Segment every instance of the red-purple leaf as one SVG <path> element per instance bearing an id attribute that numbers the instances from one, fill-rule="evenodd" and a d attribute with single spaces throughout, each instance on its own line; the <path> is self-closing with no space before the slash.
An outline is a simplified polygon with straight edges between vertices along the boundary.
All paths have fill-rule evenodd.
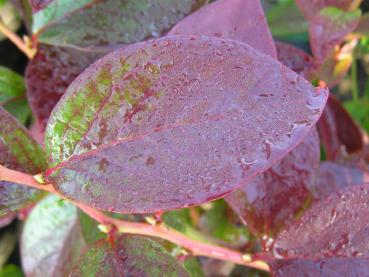
<path id="1" fill-rule="evenodd" d="M 42 172 L 46 167 L 46 163 L 43 151 L 40 147 L 31 137 L 25 128 L 13 117 L 0 106 L 0 164 L 8 168 L 32 174 L 36 174 Z M 38 190 L 32 189 L 28 187 L 2 181 L 0 181 L 0 215 L 19 210 L 27 205 L 36 201 L 43 194 Z"/>
<path id="2" fill-rule="evenodd" d="M 46 46 L 48 45 L 40 45 L 36 55 L 28 64 L 25 75 L 26 76 L 27 94 L 28 99 L 33 112 L 42 131 L 46 125 L 47 121 L 52 110 L 74 78 L 78 76 L 79 74 L 102 54 L 84 52 L 69 48 Z"/>
<path id="3" fill-rule="evenodd" d="M 311 70 L 314 68 L 313 61 L 313 57 L 308 54 L 302 50 L 290 44 L 279 42 L 275 42 L 276 47 L 277 51 L 277 57 L 280 62 L 284 64 L 297 73 L 301 75 L 307 79 Z"/>
<path id="4" fill-rule="evenodd" d="M 189 276 L 183 267 L 159 244 L 147 238 L 136 236 L 127 236 L 119 236 L 114 242 L 113 247 L 108 241 L 104 240 L 99 241 L 92 246 L 87 252 L 82 255 L 76 267 L 70 275 L 70 277 L 87 276 L 106 277 L 119 276 L 162 277 L 176 276 L 180 277 Z"/>
<path id="5" fill-rule="evenodd" d="M 342 258 L 339 257 L 335 258 L 307 259 L 299 259 L 277 260 L 271 263 L 271 273 L 273 277 L 294 277 L 298 276 L 311 277 L 363 277 L 368 276 L 369 268 L 369 259 L 363 258 Z"/>
<path id="6" fill-rule="evenodd" d="M 218 0 L 211 4 L 206 6 L 182 20 L 170 31 L 168 35 L 205 35 L 215 37 L 222 37 L 241 41 L 250 45 L 264 54 L 268 54 L 273 57 L 276 57 L 276 51 L 271 34 L 267 25 L 262 6 L 258 0 Z"/>
<path id="7" fill-rule="evenodd" d="M 339 191 L 349 186 L 354 185 L 360 184 L 369 183 L 369 171 L 363 170 L 356 166 L 351 166 L 347 164 L 343 165 L 327 161 L 322 163 L 321 164 L 319 170 L 319 177 L 316 183 L 311 190 L 313 194 L 315 199 L 323 199 L 327 197 L 335 192 Z"/>
<path id="8" fill-rule="evenodd" d="M 266 235 L 267 237 L 276 235 L 286 223 L 291 222 L 296 214 L 300 212 L 312 197 L 309 189 L 314 181 L 317 174 L 320 156 L 320 148 L 318 135 L 315 129 L 301 143 L 278 163 L 271 168 L 225 198 L 232 208 L 239 214 L 241 218 L 252 232 L 261 237 Z"/>
<path id="9" fill-rule="evenodd" d="M 311 47 L 314 57 L 320 61 L 324 61 L 332 52 L 334 47 L 343 42 L 345 36 L 354 30 L 358 25 L 360 20 L 361 14 L 360 10 L 349 12 L 345 12 L 333 7 L 322 9 L 316 16 L 314 16 L 310 22 L 309 29 L 310 41 Z"/>
<path id="10" fill-rule="evenodd" d="M 53 1 L 55 0 L 30 0 L 30 1 L 32 8 L 32 9 L 34 13 L 44 8 L 48 5 Z"/>
<path id="11" fill-rule="evenodd" d="M 364 146 L 362 133 L 361 131 L 350 115 L 336 98 L 332 95 L 330 95 L 323 113 L 318 123 L 318 130 L 326 151 L 327 159 L 335 161 L 345 156 L 345 155 L 354 153 L 362 150 Z"/>
<path id="12" fill-rule="evenodd" d="M 134 44 L 111 53 L 90 67 L 73 82 L 53 112 L 48 124 L 45 142 L 52 168 L 47 171 L 47 179 L 65 196 L 99 208 L 125 213 L 141 213 L 172 209 L 195 205 L 221 197 L 267 169 L 284 156 L 304 138 L 320 116 L 327 97 L 327 90 L 312 87 L 307 81 L 272 58 L 241 42 L 217 38 L 188 36 L 172 36 L 146 42 Z"/>
<path id="13" fill-rule="evenodd" d="M 302 217 L 279 235 L 275 242 L 273 252 L 276 257 L 296 258 L 305 257 L 312 258 L 333 257 L 337 256 L 344 257 L 369 257 L 369 224 L 368 220 L 369 214 L 369 184 L 361 185 L 351 186 L 332 195 L 326 199 L 315 203 Z"/>
<path id="14" fill-rule="evenodd" d="M 344 0 L 296 0 L 296 3 L 304 15 L 307 19 L 310 19 L 320 12 L 320 10 L 324 9 L 324 8 L 332 6 L 343 10 L 349 10 L 352 6 L 352 5 L 354 1 L 356 5 L 355 8 L 359 5 L 361 0 L 360 1 Z"/>

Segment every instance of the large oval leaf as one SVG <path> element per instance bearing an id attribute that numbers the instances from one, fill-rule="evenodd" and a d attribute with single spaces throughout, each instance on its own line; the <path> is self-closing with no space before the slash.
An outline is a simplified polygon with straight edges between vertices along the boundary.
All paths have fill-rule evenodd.
<path id="1" fill-rule="evenodd" d="M 36 35 L 40 41 L 59 46 L 71 46 L 81 48 L 104 47 L 140 41 L 148 38 L 161 36 L 180 20 L 207 1 L 201 0 L 119 0 L 88 1 L 84 0 L 81 5 L 80 1 L 68 1 L 61 6 L 58 1 L 48 7 L 40 22 L 49 20 L 49 14 L 54 15 L 58 18 L 54 18 L 46 25 L 39 29 Z"/>
<path id="2" fill-rule="evenodd" d="M 0 164 L 8 168 L 21 171 L 32 174 L 36 174 L 42 172 L 46 167 L 46 160 L 43 152 L 39 145 L 34 141 L 23 126 L 0 106 L 0 122 L 1 126 L 0 131 Z M 16 211 L 37 200 L 42 194 L 40 191 L 24 186 L 7 182 L 0 181 L 0 216 L 11 211 Z"/>
<path id="3" fill-rule="evenodd" d="M 22 233 L 21 242 L 21 249 L 22 267 L 27 276 L 53 276 L 58 277 L 66 276 L 71 270 L 78 259 L 84 245 L 79 224 L 76 207 L 69 203 L 55 196 L 50 195 L 39 203 L 32 211 L 27 219 Z"/>
<path id="4" fill-rule="evenodd" d="M 297 258 L 306 257 L 310 258 L 333 257 L 337 256 L 344 257 L 369 257 L 369 235 L 368 237 L 369 227 L 368 219 L 369 213 L 368 205 L 369 195 L 369 184 L 363 185 L 351 186 L 343 190 L 332 195 L 325 200 L 320 201 L 315 204 L 304 214 L 300 220 L 291 225 L 276 239 L 273 251 L 277 257 Z"/>
<path id="5" fill-rule="evenodd" d="M 315 128 L 306 138 L 306 139 L 287 155 L 278 163 L 268 170 L 258 176 L 225 198 L 230 205 L 239 215 L 242 220 L 253 233 L 263 238 L 269 239 L 270 236 L 274 237 L 284 226 L 287 223 L 292 221 L 297 214 L 303 210 L 307 203 L 311 200 L 312 196 L 309 190 L 314 181 L 318 171 L 320 156 L 320 151 L 319 138 Z"/>
<path id="6" fill-rule="evenodd" d="M 271 34 L 267 25 L 262 6 L 258 0 L 219 0 L 206 6 L 182 20 L 167 35 L 204 35 L 216 37 L 221 37 L 238 40 L 248 44 L 263 53 L 276 57 L 276 51 Z"/>
<path id="7" fill-rule="evenodd" d="M 247 45 L 237 41 L 206 37 L 184 36 L 173 36 L 129 46 L 112 53 L 95 63 L 75 80 L 52 113 L 46 133 L 46 146 L 52 167 L 47 172 L 47 177 L 57 190 L 66 196 L 99 208 L 128 213 L 137 212 L 148 212 L 194 205 L 221 197 L 272 165 L 301 141 L 319 117 L 326 101 L 328 91 L 313 87 L 305 80 L 272 58 L 262 54 Z"/>
<path id="8" fill-rule="evenodd" d="M 106 277 L 117 276 L 140 276 L 144 277 L 167 276 L 189 276 L 183 267 L 159 244 L 147 238 L 136 236 L 121 236 L 116 239 L 113 246 L 109 244 L 106 240 L 102 240 L 93 245 L 80 259 L 77 266 L 70 275 L 71 277 L 86 276 Z"/>

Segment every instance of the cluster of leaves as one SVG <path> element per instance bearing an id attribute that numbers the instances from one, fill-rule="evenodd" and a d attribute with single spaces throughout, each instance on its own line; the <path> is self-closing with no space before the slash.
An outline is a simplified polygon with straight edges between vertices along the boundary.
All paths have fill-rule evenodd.
<path id="1" fill-rule="evenodd" d="M 5 226 L 19 213 L 26 217 L 21 236 L 22 270 L 26 276 L 198 276 L 220 274 L 259 274 L 205 258 L 198 259 L 177 246 L 158 239 L 153 240 L 143 236 L 100 232 L 98 223 L 64 199 L 68 199 L 133 222 L 143 222 L 148 215 L 164 213 L 162 219 L 167 225 L 195 240 L 221 245 L 254 254 L 253 258 L 269 263 L 272 276 L 334 276 L 367 276 L 369 271 L 368 209 L 369 191 L 368 114 L 360 112 L 369 95 L 360 96 L 356 59 L 364 60 L 369 51 L 369 17 L 360 10 L 360 1 L 316 0 L 283 1 L 272 8 L 265 7 L 267 17 L 259 0 L 220 0 L 209 2 L 202 0 L 112 0 L 94 1 L 48 0 L 44 1 L 15 1 L 38 53 L 28 62 L 25 78 L 5 68 L 0 68 L 0 165 L 33 175 L 41 173 L 43 181 L 51 184 L 59 196 L 0 180 L 0 224 Z M 350 67 L 353 97 L 345 106 L 364 127 L 358 125 L 333 93 L 328 95 L 328 87 L 333 90 L 347 78 Z M 304 41 L 310 41 L 311 54 L 285 41 Z M 20 273 L 9 265 L 2 274 Z M 34 115 L 31 122 L 28 102 Z"/>

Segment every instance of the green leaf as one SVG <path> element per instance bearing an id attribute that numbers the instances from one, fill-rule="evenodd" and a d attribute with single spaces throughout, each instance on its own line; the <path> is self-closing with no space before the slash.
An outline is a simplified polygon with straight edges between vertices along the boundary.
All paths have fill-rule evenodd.
<path id="1" fill-rule="evenodd" d="M 2 103 L 18 97 L 26 95 L 25 94 L 25 86 L 23 78 L 17 73 L 5 67 L 1 66 L 0 67 L 0 103 Z"/>
<path id="2" fill-rule="evenodd" d="M 6 264 L 0 271 L 0 277 L 23 277 L 23 274 L 21 269 L 17 266 L 13 264 Z"/>
<path id="3" fill-rule="evenodd" d="M 185 268 L 190 275 L 192 277 L 205 277 L 205 275 L 203 271 L 200 263 L 198 258 L 194 257 L 190 257 L 186 259 L 183 264 Z"/>
<path id="4" fill-rule="evenodd" d="M 267 11 L 266 15 L 268 24 L 272 33 L 273 37 L 284 40 L 295 41 L 308 41 L 308 22 L 306 21 L 297 7 L 294 0 L 283 1 L 283 2 L 276 5 L 272 8 Z"/>
<path id="5" fill-rule="evenodd" d="M 202 214 L 201 221 L 201 229 L 206 233 L 214 237 L 230 243 L 236 243 L 239 241 L 246 241 L 249 239 L 250 235 L 246 227 L 242 225 L 238 226 L 231 222 L 229 215 L 230 210 L 227 205 L 223 199 L 219 199 L 219 200 L 209 203 L 210 209 L 208 209 Z"/>
<path id="6" fill-rule="evenodd" d="M 93 219 L 92 218 L 81 211 L 79 211 L 78 214 L 79 218 L 79 222 L 81 226 L 83 237 L 87 245 L 90 245 L 104 238 L 106 238 L 107 235 L 100 231 L 98 227 L 97 227 L 99 223 L 98 223 Z"/>
<path id="7" fill-rule="evenodd" d="M 70 272 L 85 245 L 82 238 L 79 227 L 76 207 L 54 195 L 50 195 L 39 203 L 32 211 L 26 221 L 21 238 L 21 254 L 23 269 L 27 276 L 64 276 Z"/>
<path id="8" fill-rule="evenodd" d="M 8 168 L 32 174 L 36 174 L 44 171 L 46 167 L 46 161 L 43 150 L 41 148 L 33 139 L 22 125 L 13 117 L 0 106 L 0 121 L 1 125 L 0 132 L 0 164 Z M 0 181 L 0 189 L 2 192 L 0 195 L 0 215 L 4 214 L 11 211 L 16 211 L 38 200 L 43 194 L 41 191 L 24 186 Z"/>
<path id="9" fill-rule="evenodd" d="M 40 41 L 49 44 L 60 46 L 72 46 L 80 48 L 103 47 L 113 46 L 140 41 L 148 38 L 161 36 L 183 18 L 195 9 L 204 4 L 205 0 L 133 0 L 77 1 L 63 0 L 65 1 L 56 1 L 35 15 L 35 22 L 33 28 Z"/>
<path id="10" fill-rule="evenodd" d="M 147 238 L 138 236 L 128 235 L 118 237 L 115 241 L 113 246 L 105 240 L 99 241 L 95 244 L 85 253 L 81 257 L 76 267 L 71 274 L 70 277 L 87 276 L 91 277 L 132 276 L 149 276 L 153 277 L 178 276 L 189 276 L 183 267 L 159 244 Z"/>

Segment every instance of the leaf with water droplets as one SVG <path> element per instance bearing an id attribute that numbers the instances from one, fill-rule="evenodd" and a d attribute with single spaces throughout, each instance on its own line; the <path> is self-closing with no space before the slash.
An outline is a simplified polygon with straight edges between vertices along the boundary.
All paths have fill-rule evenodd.
<path id="1" fill-rule="evenodd" d="M 357 124 L 356 124 L 351 116 L 341 104 L 339 100 L 332 95 L 330 95 L 323 113 L 322 116 L 318 122 L 318 130 L 326 151 L 327 159 L 335 161 L 345 157 L 345 155 L 354 153 L 363 150 L 364 145 L 362 133 Z"/>
<path id="2" fill-rule="evenodd" d="M 271 268 L 271 273 L 273 277 L 297 277 L 296 273 L 298 272 L 298 276 L 311 277 L 359 277 L 367 276 L 369 271 L 369 259 L 365 258 L 345 258 L 338 257 L 334 258 L 306 259 L 299 259 L 277 260 L 274 261 L 270 264 Z"/>
<path id="3" fill-rule="evenodd" d="M 49 276 L 62 277 L 67 275 L 73 267 L 84 247 L 85 247 L 78 222 L 77 210 L 75 206 L 53 195 L 50 195 L 41 201 L 32 211 L 27 219 L 22 232 L 21 241 L 21 250 L 22 268 L 27 276 Z"/>
<path id="4" fill-rule="evenodd" d="M 361 17 L 361 11 L 357 10 L 349 12 L 345 12 L 337 8 L 329 7 L 322 10 L 310 20 L 309 31 L 311 48 L 314 56 L 317 60 L 323 61 L 329 56 L 335 46 L 343 42 L 345 36 L 352 32 L 358 25 Z"/>
<path id="5" fill-rule="evenodd" d="M 0 106 L 0 122 L 1 126 L 0 131 L 0 164 L 8 168 L 32 174 L 36 174 L 42 172 L 46 167 L 46 162 L 44 154 L 41 148 L 31 137 L 25 128 L 13 117 Z M 7 182 L 0 181 L 0 215 L 13 211 L 16 211 L 38 200 L 42 195 L 41 191 L 24 186 Z"/>
<path id="6" fill-rule="evenodd" d="M 307 19 L 310 19 L 320 12 L 323 9 L 327 7 L 335 7 L 345 11 L 352 10 L 353 8 L 357 8 L 362 0 L 357 1 L 347 0 L 313 0 L 315 1 L 309 0 L 296 0 L 296 3 L 304 15 Z M 355 4 L 355 6 L 352 5 Z"/>
<path id="7" fill-rule="evenodd" d="M 267 169 L 284 156 L 303 139 L 319 118 L 327 97 L 327 90 L 313 87 L 305 80 L 269 56 L 261 54 L 253 48 L 241 42 L 217 38 L 188 36 L 171 36 L 155 40 L 134 44 L 111 53 L 92 65 L 71 84 L 65 95 L 54 110 L 48 124 L 45 143 L 51 167 L 46 173 L 46 178 L 65 196 L 102 209 L 125 213 L 141 213 L 180 208 L 209 201 L 223 196 Z"/>
<path id="8" fill-rule="evenodd" d="M 170 35 L 204 35 L 214 37 L 220 37 L 237 40 L 248 44 L 263 53 L 276 58 L 276 51 L 273 40 L 266 21 L 262 7 L 259 0 L 219 0 L 206 6 L 182 20 L 167 34 Z"/>
<path id="9" fill-rule="evenodd" d="M 276 257 L 293 258 L 299 258 L 303 257 L 314 258 L 333 257 L 337 256 L 344 257 L 369 257 L 369 235 L 368 237 L 369 227 L 368 219 L 369 213 L 369 184 L 352 186 L 333 194 L 326 199 L 315 203 L 302 217 L 279 235 L 275 242 L 273 252 Z"/>
<path id="10" fill-rule="evenodd" d="M 81 72 L 104 53 L 85 52 L 69 48 L 40 45 L 36 56 L 27 64 L 26 74 L 27 96 L 34 114 L 43 132 L 50 114 L 52 110 L 74 78 L 78 76 Z"/>
<path id="11" fill-rule="evenodd" d="M 147 238 L 138 236 L 125 235 L 117 238 L 114 242 L 113 246 L 106 240 L 99 241 L 92 246 L 81 256 L 77 266 L 70 275 L 70 277 L 87 276 L 105 277 L 118 276 L 140 276 L 144 277 L 167 276 L 176 276 L 180 277 L 189 276 L 183 267 L 159 244 Z"/>
<path id="12" fill-rule="evenodd" d="M 238 213 L 242 220 L 254 234 L 265 239 L 263 247 L 268 248 L 268 243 L 267 239 L 276 235 L 286 224 L 291 222 L 297 214 L 303 210 L 312 198 L 309 189 L 315 180 L 317 173 L 320 157 L 320 148 L 318 134 L 314 128 L 306 138 L 293 150 L 288 154 L 278 163 L 268 170 L 258 176 L 225 198 L 232 208 Z"/>
<path id="13" fill-rule="evenodd" d="M 279 61 L 287 66 L 291 69 L 305 78 L 308 79 L 310 72 L 314 67 L 313 61 L 313 57 L 308 54 L 302 50 L 290 44 L 281 42 L 275 42 L 276 47 L 277 51 L 277 57 Z"/>
<path id="14" fill-rule="evenodd" d="M 58 46 L 71 46 L 79 48 L 108 48 L 122 44 L 127 44 L 148 39 L 148 38 L 161 36 L 180 20 L 207 2 L 203 0 L 118 0 L 90 1 L 83 1 L 68 1 L 67 4 L 60 5 L 59 1 L 55 1 L 45 9 L 36 14 L 35 22 L 33 28 L 35 34 L 41 42 Z M 37 16 L 41 12 L 40 19 Z"/>

